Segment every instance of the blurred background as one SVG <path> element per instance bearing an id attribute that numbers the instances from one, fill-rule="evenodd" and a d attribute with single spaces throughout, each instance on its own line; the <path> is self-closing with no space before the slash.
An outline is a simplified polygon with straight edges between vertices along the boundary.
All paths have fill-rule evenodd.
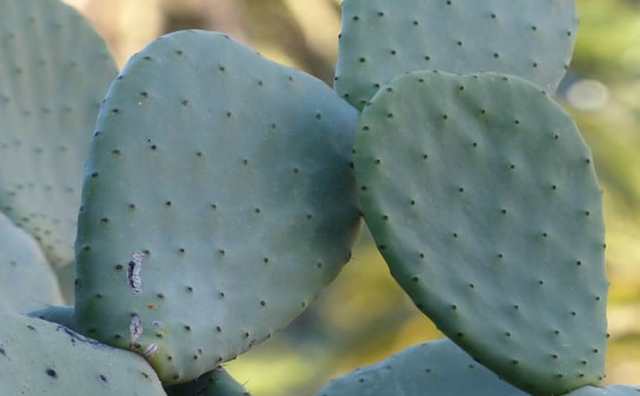
<path id="1" fill-rule="evenodd" d="M 608 383 L 640 383 L 640 0 L 578 0 L 581 23 L 576 52 L 572 67 L 559 92 L 560 99 L 577 120 L 596 157 L 597 167 L 605 192 L 608 239 L 608 268 L 611 284 L 609 315 L 611 338 L 608 356 Z M 391 278 L 384 262 L 372 245 L 370 236 L 365 231 L 354 253 L 354 257 L 335 283 L 325 291 L 306 313 L 284 332 L 225 366 L 257 396 L 312 396 L 329 378 L 382 359 L 411 345 L 441 337 L 433 324 L 418 311 Z M 120 66 L 134 53 L 161 34 L 187 28 L 200 28 L 223 31 L 256 48 L 266 56 L 279 62 L 297 67 L 331 83 L 337 52 L 337 38 L 340 28 L 340 1 L 334 0 L 66 0 L 90 19 L 107 41 Z"/>

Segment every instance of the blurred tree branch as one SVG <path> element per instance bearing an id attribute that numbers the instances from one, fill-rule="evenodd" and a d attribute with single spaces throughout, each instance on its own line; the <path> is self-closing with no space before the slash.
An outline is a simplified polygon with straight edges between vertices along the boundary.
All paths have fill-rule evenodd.
<path id="1" fill-rule="evenodd" d="M 183 29 L 196 28 L 223 31 L 242 41 L 248 41 L 256 47 L 262 46 L 276 48 L 280 51 L 287 54 L 297 63 L 308 72 L 325 81 L 331 83 L 333 76 L 333 65 L 322 55 L 309 45 L 304 31 L 286 2 L 281 0 L 162 0 L 163 19 L 162 28 L 164 33 Z"/>

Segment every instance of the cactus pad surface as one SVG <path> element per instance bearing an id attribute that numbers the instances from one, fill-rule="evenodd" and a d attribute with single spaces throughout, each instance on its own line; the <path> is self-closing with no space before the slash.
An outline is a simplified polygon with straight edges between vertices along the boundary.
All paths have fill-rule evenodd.
<path id="1" fill-rule="evenodd" d="M 0 395 L 58 396 L 81 395 L 103 396 L 122 395 L 151 396 L 162 396 L 166 395 L 154 371 L 143 358 L 131 352 L 115 349 L 86 338 L 62 326 L 37 319 L 29 318 L 13 314 L 0 314 L 1 325 L 0 330 Z"/>
<path id="2" fill-rule="evenodd" d="M 28 316 L 50 322 L 59 324 L 77 332 L 77 328 L 74 317 L 74 308 L 70 306 L 53 306 L 53 305 L 45 308 L 30 312 Z"/>
<path id="3" fill-rule="evenodd" d="M 597 387 L 593 387 L 589 386 L 579 389 L 568 394 L 565 396 L 638 396 L 640 393 L 640 386 L 616 385 L 611 385 L 603 388 Z"/>
<path id="4" fill-rule="evenodd" d="M 58 304 L 62 302 L 62 298 L 57 279 L 38 244 L 29 234 L 14 225 L 11 220 L 0 213 L 0 307 L 8 311 L 24 313 L 36 309 L 42 308 L 49 304 Z"/>
<path id="5" fill-rule="evenodd" d="M 493 73 L 461 76 L 440 72 L 416 72 L 400 77 L 379 92 L 362 114 L 355 150 L 355 168 L 364 216 L 377 244 L 396 278 L 421 310 L 433 320 L 443 332 L 485 366 L 499 374 L 504 379 L 533 394 L 562 394 L 585 385 L 599 383 L 603 376 L 607 332 L 606 325 L 607 282 L 604 263 L 604 231 L 601 192 L 594 169 L 592 156 L 573 121 L 542 89 L 522 79 Z"/>
<path id="6" fill-rule="evenodd" d="M 184 31 L 161 37 L 133 58 L 112 85 L 99 117 L 84 187 L 77 248 L 78 277 L 76 314 L 81 329 L 96 340 L 144 353 L 166 384 L 190 382 L 273 335 L 301 313 L 324 286 L 331 282 L 350 257 L 350 250 L 361 223 L 356 204 L 355 178 L 350 167 L 351 151 L 357 124 L 357 112 L 320 81 L 308 75 L 274 63 L 221 34 L 201 31 Z"/>
<path id="7" fill-rule="evenodd" d="M 450 340 L 442 340 L 416 346 L 393 356 L 377 364 L 359 370 L 333 381 L 319 392 L 316 396 L 388 396 L 392 395 L 413 396 L 437 395 L 476 396 L 524 396 L 525 394 L 507 383 L 500 380 L 498 376 L 476 362 Z"/>
<path id="8" fill-rule="evenodd" d="M 338 93 L 360 109 L 372 98 L 379 88 L 401 74 L 421 70 L 440 70 L 460 74 L 480 72 L 496 72 L 517 75 L 541 85 L 550 92 L 555 90 L 565 73 L 573 51 L 577 27 L 575 0 L 392 0 L 344 0 L 342 4 L 342 33 L 340 37 L 340 54 L 337 66 L 335 87 Z"/>
<path id="9" fill-rule="evenodd" d="M 17 225 L 31 233 L 40 243 L 51 264 L 58 266 L 70 264 L 74 257 L 73 245 L 76 235 L 76 223 L 80 202 L 83 166 L 86 159 L 99 106 L 109 84 L 116 74 L 116 69 L 104 42 L 78 13 L 58 0 L 0 0 L 0 107 L 0 210 L 9 216 Z"/>

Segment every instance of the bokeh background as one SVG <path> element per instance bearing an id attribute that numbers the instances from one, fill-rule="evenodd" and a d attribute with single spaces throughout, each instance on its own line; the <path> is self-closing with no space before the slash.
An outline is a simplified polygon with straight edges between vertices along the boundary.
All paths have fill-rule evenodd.
<path id="1" fill-rule="evenodd" d="M 609 315 L 611 338 L 608 356 L 608 383 L 640 383 L 640 0 L 578 0 L 581 24 L 575 56 L 571 69 L 559 91 L 559 98 L 576 119 L 595 154 L 598 171 L 605 191 L 608 256 L 608 268 L 611 284 Z M 365 231 L 355 251 L 353 259 L 333 285 L 326 290 L 307 312 L 281 334 L 225 366 L 257 396 L 312 396 L 331 377 L 374 362 L 414 344 L 441 337 L 431 322 L 419 313 L 390 276 L 386 265 L 373 246 L 369 235 Z M 199 28 L 222 31 L 256 48 L 266 56 L 279 62 L 300 68 L 331 84 L 337 53 L 337 38 L 340 28 L 340 0 L 66 0 L 90 19 L 107 41 L 120 66 L 134 53 L 161 34 L 187 28 Z"/>

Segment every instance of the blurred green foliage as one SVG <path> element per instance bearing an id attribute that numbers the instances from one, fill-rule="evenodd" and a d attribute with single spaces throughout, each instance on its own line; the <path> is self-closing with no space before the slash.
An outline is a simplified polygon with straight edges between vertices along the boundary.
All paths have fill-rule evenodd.
<path id="1" fill-rule="evenodd" d="M 640 221 L 640 54 L 640 0 L 578 0 L 581 22 L 574 62 L 560 90 L 559 99 L 574 116 L 594 152 L 605 195 L 608 236 L 608 269 L 612 285 L 609 312 L 611 338 L 607 381 L 621 383 L 640 383 Z M 312 307 L 287 330 L 228 365 L 229 370 L 252 391 L 261 396 L 291 395 L 310 396 L 331 377 L 383 358 L 408 346 L 441 336 L 431 322 L 418 312 L 390 276 L 387 267 L 373 246 L 369 235 L 364 233 L 352 260 L 335 283 L 319 297 Z M 225 31 L 257 48 L 268 57 L 303 69 L 330 83 L 336 58 L 339 27 L 339 2 L 335 0 L 135 0 L 66 0 L 77 6 L 91 18 L 109 41 L 120 63 L 158 34 L 181 28 L 201 28 Z"/>

